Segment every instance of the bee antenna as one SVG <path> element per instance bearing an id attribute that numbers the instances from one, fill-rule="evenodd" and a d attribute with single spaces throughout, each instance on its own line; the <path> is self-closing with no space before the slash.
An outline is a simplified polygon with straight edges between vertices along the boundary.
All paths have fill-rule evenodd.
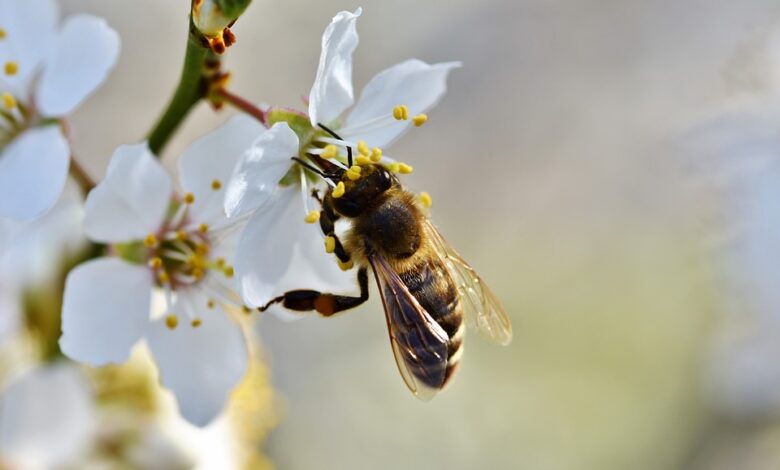
<path id="1" fill-rule="evenodd" d="M 291 157 L 291 159 L 297 162 L 303 166 L 321 177 L 331 179 L 330 175 L 325 174 L 323 171 L 307 162 L 297 157 Z"/>
<path id="2" fill-rule="evenodd" d="M 343 139 L 337 134 L 322 123 L 318 123 L 318 126 L 333 137 L 343 142 Z M 348 156 L 348 163 L 349 167 L 353 167 L 353 155 L 351 146 L 346 145 L 347 152 Z"/>

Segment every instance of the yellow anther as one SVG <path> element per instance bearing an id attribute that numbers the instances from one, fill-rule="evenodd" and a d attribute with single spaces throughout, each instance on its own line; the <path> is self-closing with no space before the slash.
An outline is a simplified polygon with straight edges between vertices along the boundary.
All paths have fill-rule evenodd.
<path id="1" fill-rule="evenodd" d="M 199 231 L 204 234 L 208 232 L 209 228 L 209 225 L 205 223 L 201 223 L 199 226 Z"/>
<path id="2" fill-rule="evenodd" d="M 245 305 L 242 306 L 242 311 L 245 315 L 249 315 L 252 313 L 252 309 L 249 307 Z"/>
<path id="3" fill-rule="evenodd" d="M 339 182 L 333 190 L 332 189 L 331 196 L 334 198 L 339 198 L 343 196 L 345 192 L 345 186 L 343 182 Z"/>
<path id="4" fill-rule="evenodd" d="M 5 39 L 7 37 L 7 33 L 5 29 L 1 28 L 0 29 L 0 40 L 3 39 Z"/>
<path id="5" fill-rule="evenodd" d="M 194 328 L 198 328 L 202 323 L 201 319 L 197 318 L 191 320 L 191 326 Z"/>
<path id="6" fill-rule="evenodd" d="M 175 235 L 177 240 L 182 241 L 184 241 L 188 239 L 186 231 L 180 229 L 176 231 Z"/>
<path id="7" fill-rule="evenodd" d="M 205 274 L 205 273 L 202 267 L 197 266 L 192 269 L 192 276 L 197 280 L 199 280 L 203 278 Z"/>
<path id="8" fill-rule="evenodd" d="M 178 319 L 176 315 L 170 314 L 165 319 L 165 323 L 167 327 L 171 330 L 174 330 L 178 325 Z"/>
<path id="9" fill-rule="evenodd" d="M 351 181 L 355 181 L 359 179 L 361 175 L 361 167 L 357 165 L 354 165 L 348 169 L 346 173 L 346 175 Z"/>
<path id="10" fill-rule="evenodd" d="M 398 105 L 393 108 L 393 117 L 397 120 L 404 120 L 408 119 L 408 117 L 409 111 L 407 106 L 405 105 Z"/>
<path id="11" fill-rule="evenodd" d="M 221 181 L 217 179 L 214 179 L 211 184 L 211 188 L 216 191 L 220 189 L 221 189 L 222 185 Z"/>
<path id="12" fill-rule="evenodd" d="M 318 221 L 320 217 L 320 212 L 315 210 L 311 210 L 305 217 L 305 222 L 310 224 L 314 223 Z"/>
<path id="13" fill-rule="evenodd" d="M 333 253 L 335 249 L 336 241 L 334 237 L 332 236 L 326 236 L 324 240 L 325 249 L 326 253 Z"/>
<path id="14" fill-rule="evenodd" d="M 215 262 L 216 266 L 221 269 L 225 266 L 226 262 L 224 258 L 220 257 L 215 260 Z"/>
<path id="15" fill-rule="evenodd" d="M 425 192 L 421 192 L 418 197 L 419 197 L 420 202 L 422 203 L 424 207 L 429 208 L 432 206 L 432 199 L 429 193 Z"/>
<path id="16" fill-rule="evenodd" d="M 398 171 L 402 174 L 409 174 L 413 172 L 413 167 L 405 163 L 400 162 L 398 167 Z"/>
<path id="17" fill-rule="evenodd" d="M 168 273 L 165 271 L 161 271 L 158 275 L 158 279 L 161 284 L 166 284 L 170 281 L 170 277 Z"/>
<path id="18" fill-rule="evenodd" d="M 19 67 L 17 62 L 9 61 L 4 63 L 4 73 L 9 76 L 17 75 Z"/>
<path id="19" fill-rule="evenodd" d="M 193 193 L 189 192 L 185 194 L 183 200 L 185 204 L 190 204 L 194 203 L 195 199 L 195 197 Z"/>
<path id="20" fill-rule="evenodd" d="M 207 301 L 207 306 L 209 309 L 213 309 L 216 305 L 216 301 L 213 299 L 209 298 Z"/>
<path id="21" fill-rule="evenodd" d="M 390 172 L 397 173 L 400 171 L 400 164 L 397 162 L 394 162 L 387 164 L 386 167 Z"/>
<path id="22" fill-rule="evenodd" d="M 382 150 L 378 147 L 374 147 L 371 152 L 370 158 L 372 162 L 377 163 L 381 161 L 382 155 Z"/>
<path id="23" fill-rule="evenodd" d="M 157 238 L 155 234 L 149 234 L 144 238 L 143 242 L 144 246 L 148 248 L 152 248 L 156 247 L 158 243 Z"/>
<path id="24" fill-rule="evenodd" d="M 418 114 L 412 118 L 412 121 L 415 127 L 419 127 L 426 123 L 429 117 L 425 114 Z"/>
<path id="25" fill-rule="evenodd" d="M 364 140 L 359 140 L 357 146 L 358 152 L 362 155 L 367 156 L 371 153 L 370 152 L 369 148 Z"/>
<path id="26" fill-rule="evenodd" d="M 346 271 L 353 268 L 354 264 L 351 259 L 346 262 L 342 262 L 341 260 L 338 260 L 338 264 L 341 270 Z"/>
<path id="27" fill-rule="evenodd" d="M 329 145 L 326 145 L 322 152 L 321 157 L 325 158 L 326 159 L 330 159 L 336 157 L 338 154 L 338 148 L 337 146 L 332 144 L 327 144 Z"/>
<path id="28" fill-rule="evenodd" d="M 234 276 L 235 272 L 233 266 L 226 266 L 223 271 L 226 277 L 231 278 Z"/>
<path id="29" fill-rule="evenodd" d="M 4 108 L 8 110 L 12 110 L 16 108 L 17 107 L 17 103 L 14 97 L 11 93 L 7 92 L 6 92 L 2 94 L 2 99 Z"/>
<path id="30" fill-rule="evenodd" d="M 356 158 L 356 164 L 359 165 L 367 165 L 372 163 L 372 161 L 368 156 L 362 155 L 358 155 Z"/>
<path id="31" fill-rule="evenodd" d="M 159 257 L 154 257 L 150 259 L 149 264 L 150 267 L 155 270 L 161 268 L 163 263 L 161 258 Z"/>

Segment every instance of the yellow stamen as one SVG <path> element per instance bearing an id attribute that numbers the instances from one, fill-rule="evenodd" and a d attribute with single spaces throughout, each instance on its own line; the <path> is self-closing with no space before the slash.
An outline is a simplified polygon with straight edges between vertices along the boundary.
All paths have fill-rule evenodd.
<path id="1" fill-rule="evenodd" d="M 204 234 L 207 232 L 208 232 L 209 228 L 208 224 L 202 223 L 199 226 L 199 231 Z"/>
<path id="2" fill-rule="evenodd" d="M 338 148 L 337 146 L 332 144 L 328 144 L 324 149 L 322 154 L 321 155 L 322 158 L 329 159 L 336 157 L 338 154 Z"/>
<path id="3" fill-rule="evenodd" d="M 180 229 L 176 231 L 176 239 L 180 241 L 184 241 L 187 240 L 187 234 L 184 230 Z"/>
<path id="4" fill-rule="evenodd" d="M 421 192 L 418 197 L 419 197 L 420 202 L 422 203 L 425 208 L 430 208 L 432 205 L 432 199 L 429 193 L 425 192 Z"/>
<path id="5" fill-rule="evenodd" d="M 167 327 L 171 330 L 174 330 L 178 325 L 178 319 L 176 315 L 170 314 L 172 315 L 168 315 L 165 319 L 165 323 Z"/>
<path id="6" fill-rule="evenodd" d="M 318 221 L 320 217 L 320 212 L 315 210 L 311 210 L 305 217 L 305 222 L 310 224 L 314 223 Z"/>
<path id="7" fill-rule="evenodd" d="M 393 117 L 397 120 L 404 120 L 408 119 L 408 117 L 409 111 L 407 106 L 405 105 L 398 105 L 393 108 Z"/>
<path id="8" fill-rule="evenodd" d="M 359 179 L 361 175 L 361 167 L 356 165 L 351 166 L 348 171 L 347 169 L 346 175 L 351 181 L 355 181 Z"/>
<path id="9" fill-rule="evenodd" d="M 226 266 L 224 270 L 225 277 L 232 278 L 235 274 L 233 266 Z"/>
<path id="10" fill-rule="evenodd" d="M 193 193 L 189 192 L 185 194 L 183 200 L 185 204 L 190 204 L 194 203 L 195 199 L 195 197 Z"/>
<path id="11" fill-rule="evenodd" d="M 402 174 L 409 174 L 413 172 L 413 167 L 405 163 L 400 162 L 402 163 L 399 163 L 398 171 Z"/>
<path id="12" fill-rule="evenodd" d="M 381 161 L 382 155 L 382 150 L 378 147 L 374 147 L 371 152 L 370 158 L 372 162 L 377 163 Z"/>
<path id="13" fill-rule="evenodd" d="M 396 173 L 400 171 L 400 164 L 397 162 L 393 162 L 391 163 L 386 165 L 386 168 L 391 172 Z"/>
<path id="14" fill-rule="evenodd" d="M 4 71 L 6 75 L 11 76 L 15 75 L 18 73 L 18 69 L 19 69 L 18 63 L 11 61 L 7 61 L 4 65 Z"/>
<path id="15" fill-rule="evenodd" d="M 205 274 L 204 270 L 200 267 L 194 267 L 192 270 L 192 276 L 197 280 L 199 280 L 203 278 Z"/>
<path id="16" fill-rule="evenodd" d="M 5 39 L 7 37 L 7 33 L 5 29 L 1 28 L 0 29 L 0 39 Z"/>
<path id="17" fill-rule="evenodd" d="M 356 158 L 356 164 L 359 165 L 367 165 L 372 163 L 372 161 L 368 156 L 362 155 L 358 155 Z"/>
<path id="18" fill-rule="evenodd" d="M 215 260 L 215 262 L 216 266 L 221 269 L 224 267 L 226 262 L 224 258 L 220 257 Z"/>
<path id="19" fill-rule="evenodd" d="M 341 260 L 338 260 L 338 264 L 341 270 L 346 271 L 352 268 L 354 265 L 353 261 L 351 259 L 346 262 L 342 262 Z"/>
<path id="20" fill-rule="evenodd" d="M 161 271 L 158 275 L 158 279 L 161 284 L 166 284 L 170 281 L 170 277 L 168 273 L 165 271 Z"/>
<path id="21" fill-rule="evenodd" d="M 215 300 L 210 298 L 210 299 L 207 300 L 207 306 L 209 309 L 213 309 L 216 305 L 216 301 Z"/>
<path id="22" fill-rule="evenodd" d="M 241 307 L 244 314 L 249 315 L 252 313 L 252 309 L 249 307 L 245 305 Z"/>
<path id="23" fill-rule="evenodd" d="M 429 117 L 425 114 L 418 114 L 412 118 L 412 121 L 415 127 L 420 127 L 427 122 L 428 118 Z"/>
<path id="24" fill-rule="evenodd" d="M 17 103 L 14 97 L 11 93 L 6 92 L 2 94 L 3 106 L 8 110 L 12 110 L 16 108 L 17 107 Z"/>
<path id="25" fill-rule="evenodd" d="M 202 321 L 200 319 L 196 318 L 191 321 L 191 326 L 194 328 L 198 328 L 202 323 Z"/>
<path id="26" fill-rule="evenodd" d="M 211 184 L 211 188 L 216 191 L 220 189 L 221 189 L 222 185 L 221 181 L 217 179 L 214 179 Z"/>
<path id="27" fill-rule="evenodd" d="M 332 191 L 331 194 L 333 198 L 339 198 L 343 196 L 345 192 L 345 186 L 343 182 L 339 182 L 336 186 Z"/>
<path id="28" fill-rule="evenodd" d="M 333 253 L 335 249 L 336 242 L 334 237 L 330 236 L 326 236 L 324 240 L 325 248 L 326 253 Z"/>
<path id="29" fill-rule="evenodd" d="M 358 152 L 362 155 L 367 156 L 371 153 L 365 141 L 363 140 L 359 140 L 357 146 Z"/>
<path id="30" fill-rule="evenodd" d="M 149 262 L 149 266 L 153 269 L 158 269 L 162 267 L 162 259 L 159 257 L 153 257 Z"/>
<path id="31" fill-rule="evenodd" d="M 202 257 L 207 255 L 209 251 L 209 246 L 206 244 L 202 243 L 195 245 L 195 252 L 197 255 Z"/>
<path id="32" fill-rule="evenodd" d="M 144 246 L 148 248 L 153 248 L 157 246 L 158 242 L 155 234 L 148 234 L 143 241 Z"/>

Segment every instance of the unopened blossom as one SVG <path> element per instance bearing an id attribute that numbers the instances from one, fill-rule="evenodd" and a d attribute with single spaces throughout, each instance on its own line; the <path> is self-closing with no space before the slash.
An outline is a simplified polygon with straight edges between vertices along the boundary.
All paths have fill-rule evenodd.
<path id="1" fill-rule="evenodd" d="M 111 245 L 114 255 L 87 262 L 73 269 L 67 278 L 64 297 L 61 348 L 72 359 L 96 365 L 126 361 L 134 345 L 142 339 L 146 341 L 160 370 L 161 382 L 175 393 L 182 415 L 194 424 L 205 425 L 221 411 L 230 391 L 244 375 L 247 365 L 246 341 L 234 314 L 248 313 L 235 292 L 233 260 L 235 232 L 241 221 L 228 221 L 222 210 L 223 184 L 229 176 L 237 156 L 263 128 L 247 116 L 238 116 L 216 131 L 194 142 L 179 160 L 181 183 L 185 193 L 175 198 L 171 179 L 145 143 L 119 147 L 113 155 L 105 178 L 89 195 L 86 202 L 85 233 L 93 240 Z M 159 317 L 151 313 L 152 295 L 162 291 L 165 304 Z"/>
<path id="2" fill-rule="evenodd" d="M 83 14 L 70 16 L 59 26 L 59 4 L 54 0 L 0 0 L 0 218 L 27 219 L 39 216 L 55 203 L 66 180 L 71 149 L 61 120 L 76 109 L 104 80 L 116 61 L 120 45 L 119 35 L 100 18 Z"/>
<path id="3" fill-rule="evenodd" d="M 240 217 L 254 213 L 240 239 L 238 249 L 240 256 L 236 265 L 243 300 L 250 306 L 262 306 L 283 290 L 303 286 L 324 291 L 354 289 L 354 280 L 339 273 L 332 258 L 323 260 L 323 235 L 315 224 L 318 219 L 318 203 L 311 195 L 312 188 L 323 195 L 324 182 L 291 158 L 308 159 L 307 154 L 318 155 L 347 170 L 347 147 L 353 148 L 355 166 L 380 162 L 392 170 L 403 173 L 411 172 L 411 166 L 395 161 L 382 152 L 410 127 L 423 125 L 427 120 L 425 112 L 435 105 L 446 92 L 446 79 L 451 70 L 460 66 L 458 61 L 430 65 L 417 59 L 410 59 L 380 72 L 366 85 L 355 105 L 352 83 L 352 55 L 358 43 L 356 24 L 361 8 L 353 13 L 342 11 L 335 16 L 323 34 L 320 61 L 309 97 L 308 115 L 284 109 L 271 109 L 266 113 L 273 127 L 258 139 L 240 161 L 229 184 L 224 208 L 229 217 Z M 289 272 L 297 247 L 307 247 L 304 262 L 309 266 L 308 275 L 299 269 Z M 338 134 L 338 139 L 327 132 L 322 126 Z M 350 265 L 340 264 L 341 269 L 349 269 Z M 325 279 L 331 279 L 330 285 L 324 285 Z"/>

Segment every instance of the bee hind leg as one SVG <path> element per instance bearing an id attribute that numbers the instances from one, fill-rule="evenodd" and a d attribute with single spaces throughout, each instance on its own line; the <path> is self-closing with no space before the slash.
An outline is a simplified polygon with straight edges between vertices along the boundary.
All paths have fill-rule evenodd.
<path id="1" fill-rule="evenodd" d="M 262 313 L 274 304 L 282 304 L 285 308 L 296 311 L 316 311 L 321 315 L 328 317 L 336 313 L 356 307 L 362 304 L 368 300 L 368 277 L 366 268 L 362 267 L 358 270 L 357 278 L 360 290 L 360 296 L 347 296 L 328 293 L 324 293 L 314 290 L 295 290 L 289 291 L 271 300 L 263 306 L 257 309 Z"/>

